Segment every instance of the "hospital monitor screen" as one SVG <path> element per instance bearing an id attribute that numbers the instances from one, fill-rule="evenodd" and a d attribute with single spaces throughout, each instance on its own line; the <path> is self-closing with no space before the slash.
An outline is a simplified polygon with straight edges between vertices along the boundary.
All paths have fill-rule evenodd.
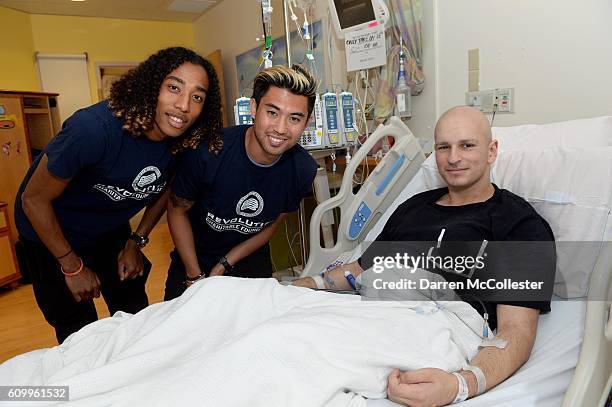
<path id="1" fill-rule="evenodd" d="M 376 22 L 385 24 L 388 19 L 388 10 L 383 0 L 328 0 L 331 14 L 334 26 L 339 37 L 343 37 L 347 32 L 367 27 Z"/>
<path id="2" fill-rule="evenodd" d="M 341 28 L 344 29 L 370 22 L 376 19 L 375 18 L 374 10 L 372 5 L 371 0 L 334 0 L 335 7 L 337 12 Z"/>

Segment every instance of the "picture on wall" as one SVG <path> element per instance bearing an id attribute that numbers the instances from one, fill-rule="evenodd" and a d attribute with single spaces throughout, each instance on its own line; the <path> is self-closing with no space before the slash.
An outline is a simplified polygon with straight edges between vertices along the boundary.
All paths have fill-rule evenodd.
<path id="1" fill-rule="evenodd" d="M 290 38 L 291 58 L 292 64 L 301 64 L 311 71 L 320 81 L 319 91 L 325 88 L 326 82 L 325 78 L 324 49 L 323 32 L 321 20 L 319 20 L 310 25 L 313 47 L 313 53 L 314 61 L 309 60 L 306 54 L 307 47 L 305 41 L 299 37 L 297 30 L 290 32 Z M 251 87 L 257 72 L 264 69 L 261 47 L 257 47 L 236 56 L 236 68 L 237 76 L 238 96 L 243 96 L 250 97 L 252 93 Z M 286 40 L 284 35 L 273 40 L 272 48 L 273 56 L 272 60 L 274 65 L 286 65 Z"/>

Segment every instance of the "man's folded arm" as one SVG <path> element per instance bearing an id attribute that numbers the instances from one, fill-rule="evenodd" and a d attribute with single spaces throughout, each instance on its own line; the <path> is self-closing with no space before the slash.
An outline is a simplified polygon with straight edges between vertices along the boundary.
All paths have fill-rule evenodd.
<path id="1" fill-rule="evenodd" d="M 485 391 L 494 387 L 508 378 L 528 360 L 532 350 L 536 335 L 539 310 L 515 306 L 498 304 L 497 309 L 498 326 L 497 337 L 507 340 L 507 346 L 503 349 L 492 347 L 483 347 L 469 363 L 481 369 L 486 379 Z M 413 371 L 394 371 L 389 375 L 388 396 L 390 400 L 414 407 L 437 405 L 447 405 L 453 402 L 458 390 L 458 380 L 454 375 L 439 369 L 427 368 Z M 468 398 L 477 395 L 478 384 L 475 374 L 469 370 L 459 372 L 466 380 L 468 387 Z"/>

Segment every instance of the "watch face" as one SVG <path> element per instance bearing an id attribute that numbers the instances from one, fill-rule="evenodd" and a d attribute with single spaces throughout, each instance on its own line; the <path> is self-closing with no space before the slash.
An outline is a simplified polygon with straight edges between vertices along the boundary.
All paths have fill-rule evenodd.
<path id="1" fill-rule="evenodd" d="M 129 238 L 136 242 L 139 247 L 144 247 L 149 241 L 150 240 L 146 237 L 144 237 L 134 234 L 132 234 Z"/>

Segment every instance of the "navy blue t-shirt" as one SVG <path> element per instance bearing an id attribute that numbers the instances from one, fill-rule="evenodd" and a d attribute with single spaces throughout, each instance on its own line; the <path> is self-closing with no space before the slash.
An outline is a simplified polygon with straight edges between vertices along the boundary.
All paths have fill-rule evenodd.
<path id="1" fill-rule="evenodd" d="M 66 189 L 52 204 L 65 238 L 76 249 L 95 245 L 97 237 L 117 229 L 128 222 L 131 217 L 157 198 L 164 188 L 175 165 L 175 160 L 169 149 L 169 141 L 155 142 L 145 137 L 134 137 L 123 129 L 124 121 L 115 117 L 107 102 L 103 101 L 78 111 L 64 122 L 62 129 L 46 146 L 44 152 L 48 158 L 48 171 L 61 179 L 72 178 Z M 20 188 L 15 203 L 15 220 L 20 235 L 27 240 L 41 242 L 21 206 L 21 196 L 43 154 L 31 166 Z"/>
<path id="2" fill-rule="evenodd" d="M 217 258 L 225 254 L 234 246 L 248 239 L 274 221 L 280 214 L 296 211 L 302 198 L 310 193 L 317 166 L 314 159 L 298 144 L 286 152 L 271 166 L 265 167 L 254 164 L 247 154 L 245 146 L 245 137 L 248 126 L 236 126 L 224 129 L 223 134 L 224 145 L 220 155 L 215 155 L 208 151 L 208 146 L 202 144 L 197 150 L 186 152 L 177 170 L 177 174 L 171 188 L 175 196 L 196 202 L 189 212 L 198 257 L 202 258 L 213 257 Z"/>

